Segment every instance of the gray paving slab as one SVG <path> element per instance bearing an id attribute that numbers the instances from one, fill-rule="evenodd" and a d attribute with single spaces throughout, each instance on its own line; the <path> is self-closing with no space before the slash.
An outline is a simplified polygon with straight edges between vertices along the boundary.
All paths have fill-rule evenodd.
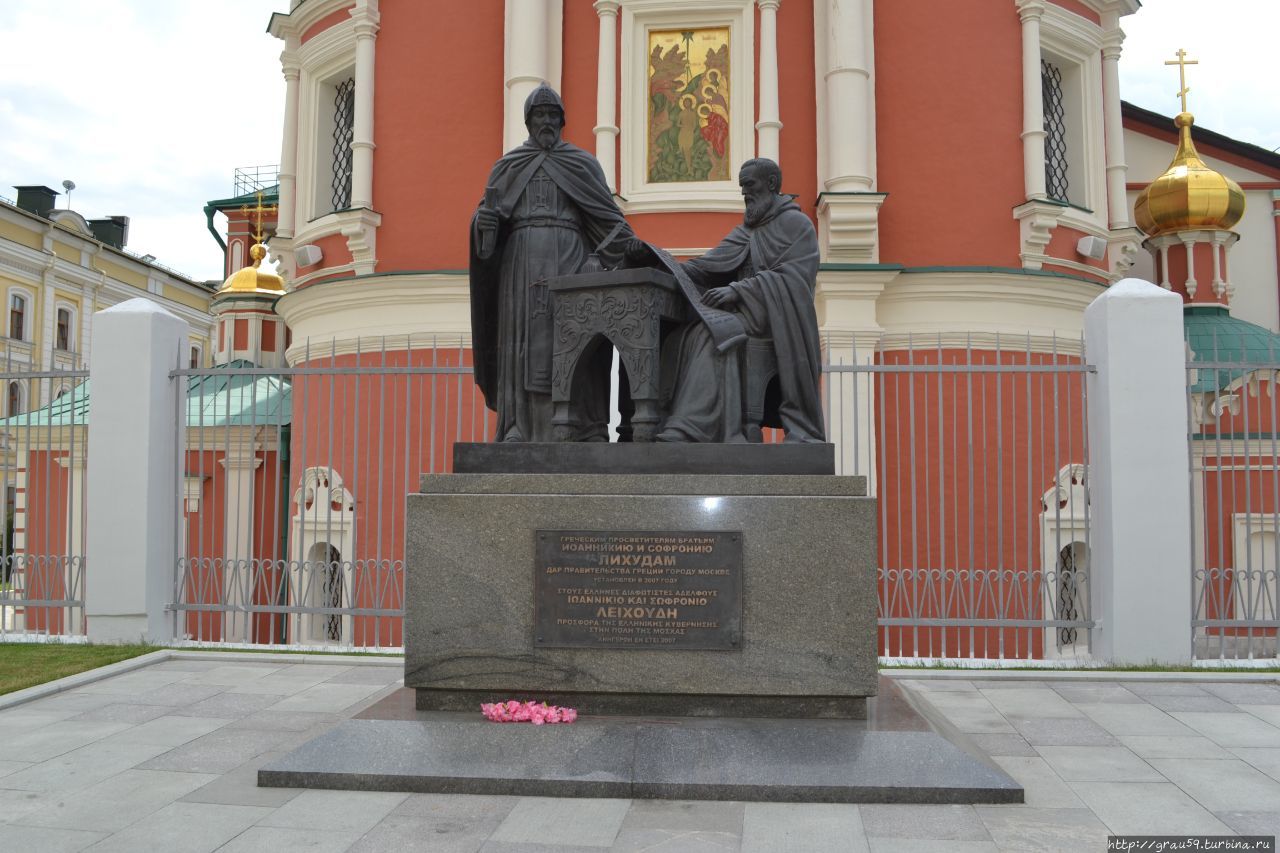
<path id="1" fill-rule="evenodd" d="M 324 683 L 327 679 L 316 677 L 286 677 L 274 676 L 228 687 L 225 695 L 254 696 L 261 700 L 269 700 L 265 704 L 273 704 L 280 701 L 284 697 L 299 693 L 317 684 Z"/>
<path id="2" fill-rule="evenodd" d="M 0 778 L 28 768 L 35 765 L 33 762 L 11 761 L 0 761 Z"/>
<path id="3" fill-rule="evenodd" d="M 1165 712 L 1146 704 L 1083 704 L 1076 707 L 1106 731 L 1115 736 L 1141 735 L 1193 736 L 1195 732 L 1171 717 Z"/>
<path id="4" fill-rule="evenodd" d="M 281 669 L 281 665 L 232 663 L 225 664 L 185 676 L 182 680 L 185 683 L 227 687 L 240 685 L 263 678 Z"/>
<path id="5" fill-rule="evenodd" d="M 1197 695 L 1189 695 L 1179 694 L 1171 695 L 1155 694 L 1144 697 L 1147 702 L 1154 707 L 1166 712 L 1179 711 L 1224 712 L 1233 712 L 1237 710 L 1234 705 L 1216 696 L 1201 693 Z"/>
<path id="6" fill-rule="evenodd" d="M 1106 849 L 1108 829 L 1093 812 L 1086 808 L 1056 808 L 981 806 L 976 811 L 1001 851 L 1016 851 L 1030 853 L 1093 853 Z"/>
<path id="7" fill-rule="evenodd" d="M 317 684 L 281 700 L 270 706 L 274 711 L 287 712 L 298 711 L 335 713 L 343 711 L 363 701 L 371 698 L 386 688 L 375 684 L 339 684 L 326 682 Z"/>
<path id="8" fill-rule="evenodd" d="M 66 720 L 52 726 L 26 731 L 17 732 L 0 740 L 0 760 L 12 760 L 41 762 L 130 728 L 129 724 L 121 723 Z"/>
<path id="9" fill-rule="evenodd" d="M 1200 736 L 1158 736 L 1126 735 L 1119 738 L 1122 744 L 1143 759 L 1159 758 L 1231 758 L 1231 753 L 1207 738 Z"/>
<path id="10" fill-rule="evenodd" d="M 219 774 L 229 772 L 259 755 L 282 748 L 281 733 L 249 730 L 228 731 L 220 729 L 175 748 L 141 765 L 140 769 L 169 770 Z"/>
<path id="11" fill-rule="evenodd" d="M 1258 704 L 1241 703 L 1234 706 L 1241 711 L 1248 713 L 1269 724 L 1280 729 L 1280 705 Z"/>
<path id="12" fill-rule="evenodd" d="M 210 775 L 159 771 L 128 770 L 81 791 L 61 791 L 47 797 L 42 807 L 25 815 L 16 822 L 26 825 L 97 831 L 109 833 L 120 831 L 136 821 L 175 801 L 215 778 Z"/>
<path id="13" fill-rule="evenodd" d="M 307 829 L 317 829 L 364 834 L 406 799 L 407 794 L 378 792 L 356 791 L 307 790 L 283 805 L 261 821 L 258 825 Z"/>
<path id="14" fill-rule="evenodd" d="M 736 834 L 698 830 L 674 830 L 662 828 L 642 829 L 624 829 L 619 834 L 609 849 L 610 853 L 737 853 L 741 848 L 741 837 Z"/>
<path id="15" fill-rule="evenodd" d="M 44 794 L 40 792 L 6 789 L 0 789 L 0 825 L 16 821 L 25 815 L 39 808 L 43 801 Z"/>
<path id="16" fill-rule="evenodd" d="M 403 666 L 394 667 L 372 666 L 350 667 L 346 672 L 338 674 L 326 679 L 326 683 L 343 684 L 358 684 L 362 683 L 386 685 L 401 684 L 403 680 Z"/>
<path id="17" fill-rule="evenodd" d="M 215 668 L 224 664 L 224 661 L 216 660 L 195 660 L 187 658 L 173 658 L 153 664 L 153 668 L 164 671 L 201 672 Z"/>
<path id="18" fill-rule="evenodd" d="M 77 692 L 91 695 L 106 694 L 131 696 L 145 691 L 152 690 L 183 679 L 185 674 L 180 672 L 156 670 L 150 666 L 140 670 L 86 684 L 78 688 Z"/>
<path id="19" fill-rule="evenodd" d="M 389 816 L 447 824 L 465 824 L 477 826 L 488 825 L 490 830 L 496 827 L 514 807 L 521 798 L 513 796 L 506 796 L 427 794 L 410 794 L 392 810 Z M 635 801 L 633 806 L 641 802 Z"/>
<path id="20" fill-rule="evenodd" d="M 1280 747 L 1280 729 L 1244 712 L 1228 713 L 1204 712 L 1169 712 L 1175 719 L 1222 746 L 1263 747 Z"/>
<path id="21" fill-rule="evenodd" d="M 971 683 L 978 689 L 984 691 L 991 690 L 1016 690 L 1048 688 L 1047 682 L 1034 677 L 1025 677 L 1020 672 L 1017 677 L 993 678 L 970 678 Z"/>
<path id="22" fill-rule="evenodd" d="M 599 853 L 603 848 L 591 846 L 527 843 L 516 843 L 496 841 L 486 841 L 479 849 L 479 853 Z"/>
<path id="23" fill-rule="evenodd" d="M 674 831 L 695 831 L 726 834 L 737 836 L 742 835 L 744 817 L 748 804 L 741 802 L 719 801 L 651 800 L 634 799 L 621 827 L 622 831 L 635 830 L 664 829 Z M 765 810 L 756 814 L 773 813 Z"/>
<path id="24" fill-rule="evenodd" d="M 1082 782 L 1071 784 L 1078 796 L 1114 834 L 1155 835 L 1194 834 L 1219 835 L 1230 834 L 1230 829 L 1181 789 L 1169 782 Z"/>
<path id="25" fill-rule="evenodd" d="M 298 732 L 309 731 L 327 725 L 334 725 L 346 718 L 342 715 L 329 713 L 311 712 L 282 712 L 274 710 L 265 710 L 250 714 L 228 724 L 227 729 L 251 729 L 265 731 L 281 731 Z"/>
<path id="26" fill-rule="evenodd" d="M 1079 745 L 1100 746 L 1116 746 L 1118 742 L 1115 737 L 1091 720 L 1082 716 L 1078 719 L 1029 719 L 1015 718 L 1011 721 L 1015 731 L 1034 747 L 1049 746 L 1075 746 Z"/>
<path id="27" fill-rule="evenodd" d="M 1196 759 L 1174 758 L 1170 759 L 1151 759 L 1150 764 L 1170 781 L 1176 784 L 1210 811 L 1224 811 L 1235 810 L 1250 811 L 1280 808 L 1280 783 L 1241 759 Z"/>
<path id="28" fill-rule="evenodd" d="M 106 837 L 106 833 L 88 831 L 26 826 L 14 824 L 0 824 L 0 850 L 13 851 L 32 851 L 32 853 L 76 853 Z"/>
<path id="29" fill-rule="evenodd" d="M 918 679 L 904 678 L 894 678 L 901 685 L 911 689 L 922 690 L 928 692 L 973 692 L 977 689 L 971 681 L 956 679 L 934 679 L 922 678 Z"/>
<path id="30" fill-rule="evenodd" d="M 167 853 L 210 853 L 238 835 L 271 812 L 269 808 L 177 802 L 168 805 L 88 848 L 89 853 L 137 853 L 141 851 L 163 851 Z"/>
<path id="31" fill-rule="evenodd" d="M 1083 715 L 1075 706 L 1047 687 L 1035 688 L 985 689 L 981 691 L 995 709 L 1007 718 L 1041 719 L 1078 718 Z"/>
<path id="32" fill-rule="evenodd" d="M 194 684 L 187 681 L 179 681 L 144 692 L 132 698 L 134 703 L 172 707 L 183 707 L 219 694 L 225 691 L 226 687 L 222 685 Z"/>
<path id="33" fill-rule="evenodd" d="M 13 732 L 41 728 L 63 720 L 77 717 L 83 712 L 73 709 L 56 710 L 58 709 L 36 710 L 33 703 L 5 710 L 0 712 L 0 731 L 7 735 Z"/>
<path id="34" fill-rule="evenodd" d="M 983 754 L 990 756 L 1039 756 L 1035 749 L 1019 734 L 967 734 L 968 740 Z"/>
<path id="35" fill-rule="evenodd" d="M 0 720 L 4 715 L 21 711 L 71 711 L 80 712 L 115 703 L 121 700 L 110 694 L 91 694 L 78 691 L 66 691 L 27 703 L 16 709 L 0 712 Z"/>
<path id="36" fill-rule="evenodd" d="M 1274 747 L 1231 747 L 1227 752 L 1247 762 L 1272 778 L 1280 781 L 1280 748 Z M 0 782 L 1 787 L 4 782 Z"/>
<path id="37" fill-rule="evenodd" d="M 349 664 L 321 664 L 312 662 L 284 665 L 272 676 L 275 678 L 313 678 L 323 681 L 352 671 L 369 669 L 388 670 L 402 675 L 403 669 L 402 663 L 396 666 L 374 665 L 356 667 Z"/>
<path id="38" fill-rule="evenodd" d="M 482 848 L 486 840 L 492 832 L 492 827 L 475 825 L 465 822 L 443 822 L 392 814 L 382 820 L 372 829 L 357 840 L 349 849 L 350 853 L 421 853 L 425 850 L 435 853 L 474 853 Z"/>
<path id="39" fill-rule="evenodd" d="M 82 712 L 70 718 L 82 721 L 97 721 L 118 722 L 136 724 L 146 722 L 169 713 L 169 709 L 163 706 L 127 703 L 121 702 Z"/>
<path id="40" fill-rule="evenodd" d="M 166 715 L 135 726 L 114 736 L 112 742 L 119 743 L 159 745 L 171 748 L 190 742 L 226 726 L 228 721 L 223 718 L 211 718 L 192 716 Z"/>
<path id="41" fill-rule="evenodd" d="M 1123 747 L 1061 746 L 1045 746 L 1037 748 L 1044 759 L 1059 777 L 1068 782 L 1163 782 L 1161 775 L 1147 762 Z"/>
<path id="42" fill-rule="evenodd" d="M 1040 757 L 992 756 L 1001 768 L 1024 787 L 1024 803 L 1030 807 L 1057 809 L 1077 809 L 1085 807 L 1067 783 Z"/>
<path id="43" fill-rule="evenodd" d="M 960 841 L 991 841 L 990 837 L 972 805 L 889 805 L 875 804 L 859 806 L 864 831 L 868 838 L 926 839 Z"/>
<path id="44" fill-rule="evenodd" d="M 851 805 L 814 803 L 792 804 L 766 803 L 747 803 L 743 819 L 741 850 L 745 853 L 773 853 L 777 851 L 868 851 L 869 847 L 865 835 L 859 807 Z"/>
<path id="45" fill-rule="evenodd" d="M 630 805 L 630 799 L 556 799 L 537 797 L 526 797 L 519 800 L 490 836 L 490 841 L 511 844 L 535 843 L 545 845 L 569 847 L 610 847 L 616 838 Z"/>
<path id="46" fill-rule="evenodd" d="M 1095 704 L 1114 703 L 1129 704 L 1142 703 L 1144 699 L 1121 685 L 1097 684 L 1098 683 L 1078 684 L 1071 683 L 1051 684 L 1052 689 L 1064 699 L 1074 704 Z"/>
<path id="47" fill-rule="evenodd" d="M 1259 704 L 1280 705 L 1280 687 L 1275 684 L 1255 683 L 1207 682 L 1202 685 L 1205 691 L 1231 703 L 1238 704 Z"/>
<path id="48" fill-rule="evenodd" d="M 283 753 L 267 752 L 226 773 L 215 775 L 211 781 L 181 798 L 187 802 L 278 807 L 297 797 L 302 790 L 293 788 L 262 788 L 257 786 L 257 774 L 262 765 L 278 757 Z"/>
<path id="49" fill-rule="evenodd" d="M 1157 695 L 1206 696 L 1211 695 L 1202 690 L 1200 684 L 1186 681 L 1125 681 L 1125 688 L 1142 697 Z"/>
<path id="50" fill-rule="evenodd" d="M 69 792 L 89 787 L 166 752 L 169 747 L 147 744 L 118 743 L 109 738 L 71 751 L 46 761 L 31 765 L 22 771 L 0 778 L 0 787 L 20 790 Z"/>
<path id="51" fill-rule="evenodd" d="M 969 841 L 886 838 L 868 838 L 870 853 L 998 853 L 999 849 L 992 841 Z"/>
<path id="52" fill-rule="evenodd" d="M 219 853 L 262 853 L 267 850 L 274 853 L 344 853 L 360 838 L 360 833 L 338 831 L 258 826 L 252 826 L 217 849 Z"/>
<path id="53" fill-rule="evenodd" d="M 262 695 L 225 691 L 208 698 L 174 709 L 171 713 L 180 716 L 232 719 L 238 719 L 263 710 L 279 702 L 282 694 L 274 694 Z M 262 681 L 274 681 L 274 679 L 262 679 Z"/>
<path id="54" fill-rule="evenodd" d="M 1254 812 L 1244 811 L 1230 811 L 1214 813 L 1217 818 L 1236 832 L 1242 835 L 1268 835 L 1280 837 L 1280 810 Z"/>

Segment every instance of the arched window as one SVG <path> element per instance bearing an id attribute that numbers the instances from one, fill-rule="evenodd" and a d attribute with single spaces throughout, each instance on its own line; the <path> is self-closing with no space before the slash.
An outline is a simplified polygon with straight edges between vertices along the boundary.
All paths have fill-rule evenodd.
<path id="1" fill-rule="evenodd" d="M 73 321 L 72 312 L 69 308 L 59 307 L 56 313 L 56 331 L 55 348 L 62 351 L 71 351 L 73 347 L 72 337 Z"/>
<path id="2" fill-rule="evenodd" d="M 190 358 L 189 365 L 191 369 L 196 369 L 202 366 L 201 350 L 199 346 L 192 345 L 190 349 Z"/>
<path id="3" fill-rule="evenodd" d="M 10 297 L 9 338 L 17 340 L 26 340 L 26 326 L 25 322 L 27 311 L 27 299 L 24 295 L 17 293 L 12 293 Z"/>
<path id="4" fill-rule="evenodd" d="M 25 401 L 26 393 L 22 382 L 14 380 L 10 382 L 8 388 L 8 400 L 7 413 L 10 417 L 21 414 L 25 411 Z"/>

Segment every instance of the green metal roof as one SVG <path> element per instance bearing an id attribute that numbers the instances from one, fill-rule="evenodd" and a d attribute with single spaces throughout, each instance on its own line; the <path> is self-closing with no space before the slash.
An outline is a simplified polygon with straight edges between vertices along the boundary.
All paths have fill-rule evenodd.
<path id="1" fill-rule="evenodd" d="M 248 375 L 234 372 L 238 368 L 255 368 L 251 362 L 239 360 L 213 368 L 211 372 L 187 377 L 187 427 L 268 426 L 284 426 L 291 423 L 291 385 L 287 379 L 269 375 Z M 90 381 L 86 380 L 43 408 L 0 420 L 0 428 L 31 428 L 86 425 L 89 421 L 90 403 Z"/>
<path id="2" fill-rule="evenodd" d="M 1260 326 L 1232 317 L 1226 307 L 1215 305 L 1207 306 L 1185 306 L 1184 311 L 1184 337 L 1188 345 L 1191 364 L 1213 363 L 1218 367 L 1199 370 L 1191 390 L 1197 392 L 1219 391 L 1226 388 L 1248 373 L 1273 365 L 1280 366 L 1280 336 Z M 1237 370 L 1224 365 L 1238 363 L 1249 366 Z"/>

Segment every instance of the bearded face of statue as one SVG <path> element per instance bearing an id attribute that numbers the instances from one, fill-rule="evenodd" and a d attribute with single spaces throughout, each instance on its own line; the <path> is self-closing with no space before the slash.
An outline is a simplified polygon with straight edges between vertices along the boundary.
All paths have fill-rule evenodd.
<path id="1" fill-rule="evenodd" d="M 748 226 L 756 226 L 769 211 L 772 201 L 778 190 L 776 177 L 762 168 L 749 166 L 742 169 L 739 182 L 746 208 L 745 221 Z"/>
<path id="2" fill-rule="evenodd" d="M 531 139 L 543 149 L 551 149 L 560 141 L 564 120 L 563 112 L 552 105 L 540 105 L 534 107 L 529 113 L 527 124 Z"/>

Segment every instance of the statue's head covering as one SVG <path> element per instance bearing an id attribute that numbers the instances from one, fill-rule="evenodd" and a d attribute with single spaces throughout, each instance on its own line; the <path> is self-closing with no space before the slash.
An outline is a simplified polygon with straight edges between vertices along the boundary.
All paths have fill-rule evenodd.
<path id="1" fill-rule="evenodd" d="M 562 100 L 557 92 L 544 81 L 527 97 L 524 106 L 524 118 L 527 125 L 532 110 L 538 106 L 553 106 L 560 111 L 563 123 L 565 112 Z"/>

